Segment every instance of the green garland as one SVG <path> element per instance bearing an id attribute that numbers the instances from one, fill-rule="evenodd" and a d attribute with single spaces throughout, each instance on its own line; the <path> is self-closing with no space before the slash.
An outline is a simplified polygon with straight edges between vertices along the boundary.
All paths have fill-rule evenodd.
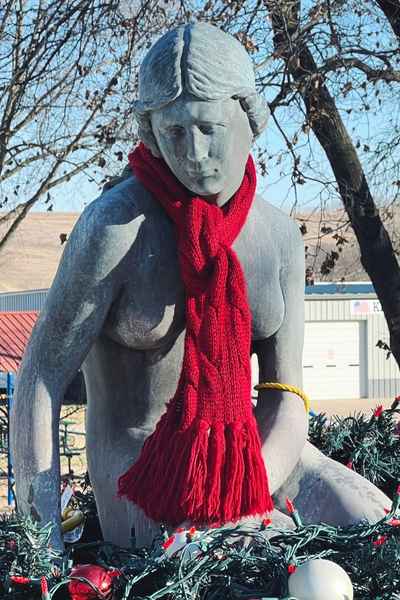
<path id="1" fill-rule="evenodd" d="M 394 494 L 400 478 L 400 398 L 396 398 L 390 409 L 383 410 L 382 406 L 378 406 L 369 417 L 361 413 L 357 413 L 352 416 L 344 417 L 335 416 L 330 421 L 324 413 L 311 417 L 309 425 L 309 440 L 327 456 L 353 469 L 373 483 L 391 498 Z"/>
<path id="2" fill-rule="evenodd" d="M 46 576 L 49 586 L 49 598 L 60 600 L 68 598 L 67 586 L 72 564 L 90 563 L 122 571 L 113 583 L 115 600 L 173 598 L 177 600 L 218 600 L 222 597 L 234 600 L 258 599 L 284 599 L 288 593 L 287 583 L 289 570 L 313 558 L 327 558 L 341 565 L 348 573 L 353 583 L 356 600 L 400 600 L 400 489 L 398 483 L 400 469 L 399 401 L 388 410 L 377 409 L 370 418 L 360 414 L 342 419 L 337 417 L 330 421 L 322 414 L 310 418 L 310 439 L 328 455 L 351 467 L 375 483 L 394 498 L 391 511 L 375 525 L 361 524 L 343 528 L 321 524 L 303 525 L 297 513 L 291 514 L 296 526 L 294 530 L 281 530 L 266 524 L 215 529 L 202 533 L 194 542 L 199 553 L 195 558 L 187 560 L 182 552 L 168 559 L 163 548 L 167 534 L 162 529 L 150 548 L 125 550 L 104 542 L 79 543 L 70 547 L 62 558 L 47 548 L 52 526 L 41 529 L 29 519 L 5 518 L 0 522 L 0 597 L 6 600 L 40 599 L 40 576 Z M 94 500 L 89 487 L 85 486 L 76 496 L 82 510 L 93 520 Z M 29 578 L 24 583 L 14 577 Z M 59 566 L 55 571 L 53 566 L 56 561 Z"/>

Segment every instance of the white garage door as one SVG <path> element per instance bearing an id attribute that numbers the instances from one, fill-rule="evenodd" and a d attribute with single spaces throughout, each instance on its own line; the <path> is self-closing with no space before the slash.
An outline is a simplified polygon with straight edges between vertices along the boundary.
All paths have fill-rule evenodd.
<path id="1" fill-rule="evenodd" d="M 303 359 L 303 386 L 306 393 L 313 399 L 347 399 L 360 397 L 360 323 L 356 320 L 346 322 L 311 322 L 305 323 L 305 335 Z"/>

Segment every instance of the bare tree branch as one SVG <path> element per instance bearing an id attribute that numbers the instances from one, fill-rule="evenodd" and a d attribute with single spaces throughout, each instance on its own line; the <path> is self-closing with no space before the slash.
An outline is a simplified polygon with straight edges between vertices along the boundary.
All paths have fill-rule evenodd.
<path id="1" fill-rule="evenodd" d="M 171 26 L 183 17 L 179 9 L 167 12 L 165 0 L 138 0 L 129 19 L 120 12 L 120 0 L 70 0 L 61 3 L 57 0 L 39 0 L 33 3 L 22 0 L 6 0 L 0 14 L 0 208 L 11 206 L 11 210 L 0 218 L 4 222 L 16 219 L 0 242 L 2 247 L 28 211 L 50 189 L 92 166 L 92 170 L 117 167 L 116 156 L 136 141 L 131 109 L 137 83 L 135 75 L 140 56 L 157 33 L 167 26 L 167 17 Z M 29 198 L 21 204 L 17 202 L 21 197 Z M 12 201 L 17 203 L 17 210 L 12 208 Z M 73 169 L 68 168 L 72 162 L 77 166 Z M 58 175 L 65 170 L 65 176 Z"/>
<path id="2" fill-rule="evenodd" d="M 381 80 L 388 82 L 400 82 L 400 70 L 384 69 L 375 69 L 371 67 L 366 63 L 354 57 L 348 58 L 337 56 L 329 59 L 322 65 L 318 68 L 320 73 L 327 73 L 333 71 L 337 71 L 339 67 L 354 68 L 360 70 L 366 75 L 368 80 L 372 82 Z"/>
<path id="3" fill-rule="evenodd" d="M 376 0 L 376 3 L 385 15 L 389 22 L 395 35 L 400 39 L 400 5 L 398 0 Z"/>
<path id="4" fill-rule="evenodd" d="M 270 12 L 274 34 L 275 52 L 284 59 L 304 101 L 308 121 L 326 154 L 336 178 L 344 206 L 348 214 L 360 246 L 362 263 L 371 278 L 382 305 L 389 329 L 393 354 L 400 366 L 400 268 L 389 236 L 383 224 L 369 188 L 359 157 L 320 71 L 308 46 L 303 43 L 299 46 L 295 42 L 295 35 L 299 25 L 300 1 L 266 0 L 266 4 Z"/>

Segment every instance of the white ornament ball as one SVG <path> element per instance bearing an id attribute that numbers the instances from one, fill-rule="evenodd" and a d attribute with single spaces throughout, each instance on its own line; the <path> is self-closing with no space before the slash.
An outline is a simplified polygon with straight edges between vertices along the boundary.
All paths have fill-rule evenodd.
<path id="1" fill-rule="evenodd" d="M 346 572 L 337 564 L 331 561 L 323 559 L 313 559 L 297 567 L 296 571 L 289 576 L 289 593 L 294 596 L 299 600 L 353 600 L 353 587 L 350 579 Z"/>

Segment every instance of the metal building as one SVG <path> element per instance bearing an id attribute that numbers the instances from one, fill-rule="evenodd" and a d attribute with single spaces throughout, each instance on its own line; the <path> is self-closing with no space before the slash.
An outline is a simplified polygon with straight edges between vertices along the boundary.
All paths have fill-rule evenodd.
<path id="1" fill-rule="evenodd" d="M 6 373 L 15 374 L 19 367 L 25 347 L 30 336 L 38 315 L 45 302 L 48 290 L 44 289 L 21 292 L 12 292 L 0 293 L 0 390 L 5 387 L 7 379 Z M 79 371 L 66 390 L 63 400 L 63 404 L 85 404 L 86 396 L 83 374 Z"/>
<path id="2" fill-rule="evenodd" d="M 326 284 L 320 283 L 306 288 L 305 317 L 305 338 L 303 360 L 304 389 L 315 399 L 347 399 L 356 398 L 389 399 L 400 394 L 400 376 L 399 369 L 393 357 L 379 345 L 389 344 L 389 334 L 381 306 L 370 283 L 347 283 L 341 284 Z"/>
<path id="3" fill-rule="evenodd" d="M 13 292 L 4 292 L 0 293 L 0 312 L 32 311 L 40 311 L 44 305 L 48 290 L 46 289 L 38 289 L 34 290 Z"/>
<path id="4" fill-rule="evenodd" d="M 305 337 L 303 359 L 304 390 L 314 399 L 353 399 L 357 398 L 390 399 L 400 394 L 400 373 L 395 360 L 383 349 L 378 347 L 379 342 L 389 345 L 389 334 L 380 304 L 370 283 L 353 283 L 347 282 L 343 284 L 321 283 L 307 287 L 305 291 Z M 47 290 L 31 290 L 33 291 L 0 293 L 0 312 L 40 310 L 44 306 Z M 256 367 L 253 360 L 254 382 L 257 378 Z"/>

